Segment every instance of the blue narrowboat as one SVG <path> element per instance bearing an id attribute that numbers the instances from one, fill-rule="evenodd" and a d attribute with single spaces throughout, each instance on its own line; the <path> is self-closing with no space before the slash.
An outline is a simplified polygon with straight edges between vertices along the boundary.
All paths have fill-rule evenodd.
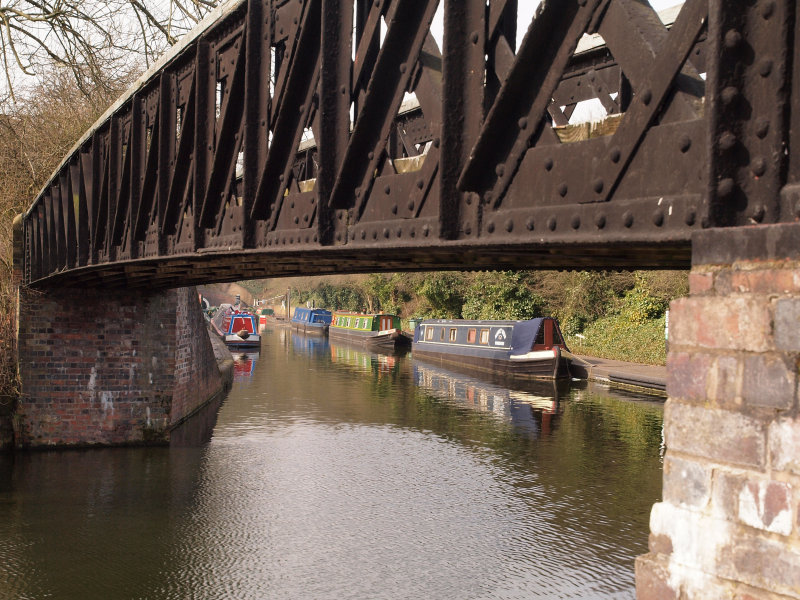
<path id="1" fill-rule="evenodd" d="M 327 335 L 332 318 L 331 312 L 325 309 L 313 308 L 297 307 L 294 311 L 291 321 L 292 328 L 302 333 L 314 335 Z"/>
<path id="2" fill-rule="evenodd" d="M 245 310 L 239 309 L 227 304 L 223 304 L 211 320 L 212 326 L 217 333 L 229 347 L 238 349 L 249 348 L 258 348 L 261 344 L 261 338 L 258 332 L 258 320 L 257 316 Z"/>
<path id="3" fill-rule="evenodd" d="M 413 357 L 444 364 L 454 364 L 468 369 L 494 373 L 498 375 L 532 379 L 557 379 L 570 377 L 570 364 L 573 358 L 566 345 L 557 322 L 554 318 L 546 317 L 520 321 L 480 320 L 423 320 L 416 329 L 412 349 Z"/>

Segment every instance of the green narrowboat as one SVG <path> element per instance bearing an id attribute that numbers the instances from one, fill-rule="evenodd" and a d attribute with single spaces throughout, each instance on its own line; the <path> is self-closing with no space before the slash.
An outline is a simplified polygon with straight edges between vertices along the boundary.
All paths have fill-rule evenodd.
<path id="1" fill-rule="evenodd" d="M 403 336 L 399 317 L 391 314 L 367 314 L 350 312 L 334 311 L 328 333 L 330 341 L 340 340 L 372 348 L 393 349 L 399 344 L 403 344 L 407 338 Z"/>

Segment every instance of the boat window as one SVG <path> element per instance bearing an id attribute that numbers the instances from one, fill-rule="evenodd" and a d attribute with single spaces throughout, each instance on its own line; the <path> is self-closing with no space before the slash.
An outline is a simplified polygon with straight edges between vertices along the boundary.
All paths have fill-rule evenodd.
<path id="1" fill-rule="evenodd" d="M 456 341 L 457 335 L 457 329 L 455 328 L 451 328 L 450 330 L 449 337 L 449 341 L 454 342 Z"/>
<path id="2" fill-rule="evenodd" d="M 535 342 L 536 345 L 544 345 L 545 343 L 545 330 L 544 323 L 541 324 L 539 328 Z"/>
<path id="3" fill-rule="evenodd" d="M 471 328 L 468 330 L 467 341 L 469 343 L 475 343 L 476 339 L 477 330 L 475 328 Z"/>
<path id="4" fill-rule="evenodd" d="M 445 335 L 445 329 L 443 326 L 440 330 L 440 341 L 444 341 Z"/>
<path id="5" fill-rule="evenodd" d="M 489 343 L 489 329 L 481 329 L 480 336 L 480 344 L 484 344 L 485 345 Z"/>
<path id="6" fill-rule="evenodd" d="M 433 339 L 434 327 L 432 326 L 427 326 L 425 329 L 425 340 L 431 340 Z"/>
<path id="7" fill-rule="evenodd" d="M 557 327 L 553 326 L 553 344 L 556 345 L 564 345 L 564 342 L 560 332 Z"/>

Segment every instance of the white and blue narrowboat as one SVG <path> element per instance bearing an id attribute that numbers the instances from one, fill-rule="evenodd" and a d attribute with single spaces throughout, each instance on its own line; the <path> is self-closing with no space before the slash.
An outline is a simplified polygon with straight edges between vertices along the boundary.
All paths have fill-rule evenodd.
<path id="1" fill-rule="evenodd" d="M 482 320 L 423 320 L 416 329 L 412 349 L 413 357 L 436 363 L 455 365 L 473 370 L 493 373 L 497 375 L 533 379 L 557 379 L 570 377 L 570 363 L 573 358 L 566 345 L 555 318 L 546 317 L 520 321 Z"/>
<path id="2" fill-rule="evenodd" d="M 403 345 L 406 339 L 402 334 L 400 317 L 389 314 L 368 314 L 349 312 L 338 312 L 334 311 L 333 318 L 329 331 L 329 339 L 334 340 L 340 340 L 376 349 L 393 350 L 398 344 Z"/>
<path id="3" fill-rule="evenodd" d="M 235 308 L 229 304 L 222 304 L 210 322 L 217 333 L 229 347 L 238 349 L 251 348 L 259 348 L 261 344 L 261 337 L 258 331 L 258 317 L 248 311 Z"/>
<path id="4" fill-rule="evenodd" d="M 297 307 L 294 311 L 291 321 L 292 328 L 302 333 L 314 335 L 327 335 L 332 318 L 332 313 L 326 309 Z"/>

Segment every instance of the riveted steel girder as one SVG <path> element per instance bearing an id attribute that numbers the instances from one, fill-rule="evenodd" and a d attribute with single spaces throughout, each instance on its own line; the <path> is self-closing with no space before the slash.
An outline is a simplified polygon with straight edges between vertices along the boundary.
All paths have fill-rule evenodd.
<path id="1" fill-rule="evenodd" d="M 473 268 L 688 268 L 692 232 L 705 228 L 795 221 L 800 215 L 800 146 L 800 61 L 793 60 L 800 35 L 796 0 L 749 2 L 690 0 L 665 18 L 641 0 L 544 0 L 532 16 L 524 14 L 516 0 L 350 0 L 247 0 L 220 8 L 137 82 L 86 134 L 65 159 L 24 216 L 25 280 L 28 284 L 160 287 L 291 274 Z M 605 116 L 597 123 L 574 123 L 589 102 Z"/>

